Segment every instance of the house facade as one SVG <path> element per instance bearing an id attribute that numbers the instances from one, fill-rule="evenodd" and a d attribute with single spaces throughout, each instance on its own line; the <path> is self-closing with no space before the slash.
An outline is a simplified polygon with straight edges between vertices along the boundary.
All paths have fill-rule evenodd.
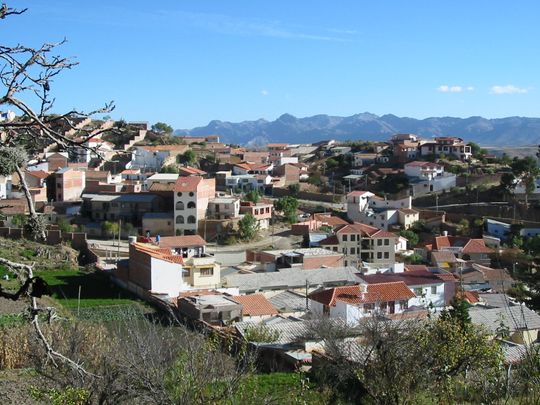
<path id="1" fill-rule="evenodd" d="M 350 326 L 357 325 L 361 319 L 375 314 L 392 315 L 402 313 L 408 309 L 410 300 L 415 298 L 415 294 L 402 282 L 390 282 L 378 284 L 363 284 L 351 286 L 336 287 L 329 289 L 314 292 L 309 295 L 310 304 L 309 306 L 312 313 L 316 316 L 320 317 L 341 318 Z"/>
<path id="2" fill-rule="evenodd" d="M 207 209 L 210 199 L 215 198 L 215 179 L 205 179 L 199 176 L 179 176 L 174 187 L 174 205 L 175 235 L 196 235 L 199 229 L 199 222 L 206 218 Z"/>

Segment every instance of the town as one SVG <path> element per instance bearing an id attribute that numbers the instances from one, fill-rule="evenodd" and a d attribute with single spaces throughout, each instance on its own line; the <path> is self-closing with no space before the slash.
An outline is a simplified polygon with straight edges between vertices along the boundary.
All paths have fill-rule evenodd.
<path id="1" fill-rule="evenodd" d="M 292 1 L 110 2 L 10 1 L 0 2 L 0 403 L 32 405 L 239 405 L 410 405 L 461 404 L 538 405 L 540 401 L 540 129 L 537 69 L 538 5 L 533 2 L 506 4 L 467 2 L 332 2 Z"/>
<path id="2" fill-rule="evenodd" d="M 413 134 L 396 134 L 384 142 L 326 140 L 310 144 L 269 143 L 256 149 L 221 143 L 219 136 L 174 136 L 168 124 L 83 119 L 63 133 L 66 138 L 75 140 L 81 146 L 65 149 L 47 144 L 14 173 L 2 173 L 0 188 L 1 240 L 32 239 L 28 222 L 31 209 L 46 223 L 44 244 L 51 246 L 68 246 L 78 251 L 78 265 L 109 280 L 116 289 L 178 319 L 201 333 L 231 336 L 257 350 L 257 367 L 270 372 L 316 371 L 328 359 L 319 336 L 308 333 L 315 319 L 329 319 L 328 329 L 347 327 L 357 353 L 345 357 L 353 363 L 362 349 L 362 334 L 357 327 L 374 318 L 392 325 L 440 316 L 458 305 L 467 305 L 470 322 L 487 330 L 491 338 L 500 343 L 506 367 L 519 363 L 538 338 L 540 317 L 534 310 L 539 306 L 533 285 L 540 235 L 535 215 L 539 187 L 537 159 L 493 155 L 476 145 L 454 135 L 424 139 Z M 80 315 L 80 298 L 92 298 L 92 287 L 79 280 L 78 305 L 66 307 Z M 17 118 L 10 110 L 1 119 L 16 122 Z M 14 275 L 4 266 L 4 281 Z M 32 261 L 38 253 L 29 250 Z"/>

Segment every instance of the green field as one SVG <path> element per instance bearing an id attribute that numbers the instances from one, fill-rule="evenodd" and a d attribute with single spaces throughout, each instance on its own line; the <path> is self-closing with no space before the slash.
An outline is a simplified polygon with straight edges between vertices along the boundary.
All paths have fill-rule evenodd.
<path id="1" fill-rule="evenodd" d="M 35 273 L 44 279 L 49 286 L 52 298 L 75 316 L 81 319 L 96 321 L 110 321 L 138 316 L 145 312 L 150 312 L 149 308 L 132 294 L 121 289 L 112 283 L 107 274 L 99 272 L 86 273 L 75 269 L 54 271 L 55 270 L 40 271 Z M 79 298 L 79 287 L 80 289 L 80 301 Z"/>

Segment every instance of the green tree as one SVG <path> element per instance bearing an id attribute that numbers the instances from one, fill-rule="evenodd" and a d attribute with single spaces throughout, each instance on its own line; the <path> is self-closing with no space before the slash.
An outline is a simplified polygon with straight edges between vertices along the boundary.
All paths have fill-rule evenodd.
<path id="1" fill-rule="evenodd" d="M 66 218 L 62 217 L 59 217 L 57 220 L 57 225 L 62 232 L 73 232 L 73 227 Z"/>
<path id="2" fill-rule="evenodd" d="M 175 174 L 179 173 L 179 172 L 178 168 L 174 165 L 165 165 L 160 169 L 160 173 L 170 173 L 172 174 L 177 173 Z"/>
<path id="3" fill-rule="evenodd" d="M 414 253 L 414 254 L 406 256 L 404 256 L 404 262 L 408 264 L 422 264 L 423 262 L 423 258 L 420 254 L 416 253 Z"/>
<path id="4" fill-rule="evenodd" d="M 408 247 L 409 249 L 417 245 L 419 241 L 419 237 L 413 230 L 407 229 L 409 230 L 400 230 L 399 235 L 407 239 L 408 241 Z"/>
<path id="5" fill-rule="evenodd" d="M 181 160 L 185 163 L 191 166 L 192 165 L 196 162 L 197 158 L 197 157 L 194 151 L 190 149 L 185 152 L 185 153 L 181 155 Z"/>
<path id="6" fill-rule="evenodd" d="M 119 230 L 119 226 L 117 222 L 105 221 L 101 223 L 101 226 L 102 232 L 105 236 L 115 238 L 115 235 L 117 235 Z"/>
<path id="7" fill-rule="evenodd" d="M 15 214 L 12 219 L 11 221 L 13 225 L 19 228 L 21 228 L 25 226 L 27 222 L 28 219 L 26 215 L 22 214 Z"/>
<path id="8" fill-rule="evenodd" d="M 296 184 L 290 184 L 288 187 L 289 192 L 290 190 L 291 195 L 296 197 L 298 194 L 300 190 L 300 186 L 297 182 Z"/>
<path id="9" fill-rule="evenodd" d="M 456 228 L 457 232 L 461 235 L 467 235 L 469 232 L 470 231 L 469 222 L 466 218 L 462 218 L 464 219 L 461 219 Z"/>
<path id="10" fill-rule="evenodd" d="M 515 158 L 511 165 L 512 172 L 516 179 L 520 180 L 523 184 L 525 188 L 525 203 L 528 204 L 528 197 L 535 189 L 535 182 L 536 178 L 540 175 L 540 170 L 536 159 L 530 156 L 528 156 L 523 159 Z"/>
<path id="11" fill-rule="evenodd" d="M 251 190 L 246 193 L 245 192 L 244 199 L 246 201 L 250 201 L 256 204 L 260 201 L 260 194 L 258 190 Z"/>
<path id="12" fill-rule="evenodd" d="M 152 130 L 157 133 L 166 134 L 172 134 L 173 130 L 173 128 L 169 125 L 165 123 L 162 122 L 158 122 L 153 125 L 152 126 Z"/>
<path id="13" fill-rule="evenodd" d="M 274 206 L 277 211 L 281 211 L 285 217 L 288 222 L 292 224 L 297 222 L 297 212 L 299 204 L 298 200 L 294 197 L 290 196 L 286 196 L 281 198 L 280 198 L 274 202 Z"/>
<path id="14" fill-rule="evenodd" d="M 255 217 L 251 214 L 246 214 L 238 223 L 238 230 L 239 238 L 245 241 L 253 239 L 257 235 L 258 229 L 258 223 Z"/>

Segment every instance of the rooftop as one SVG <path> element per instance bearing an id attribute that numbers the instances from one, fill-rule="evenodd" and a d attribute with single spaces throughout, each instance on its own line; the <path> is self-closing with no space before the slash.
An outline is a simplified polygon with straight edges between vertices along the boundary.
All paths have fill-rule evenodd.
<path id="1" fill-rule="evenodd" d="M 335 306 L 337 301 L 341 301 L 350 304 L 359 304 L 405 300 L 416 297 L 415 295 L 407 286 L 403 281 L 397 281 L 393 282 L 385 282 L 367 285 L 367 291 L 363 292 L 360 285 L 346 286 L 338 287 L 314 292 L 309 295 L 310 299 L 328 306 Z"/>
<path id="2" fill-rule="evenodd" d="M 260 294 L 253 294 L 249 295 L 232 296 L 231 299 L 243 305 L 243 315 L 250 316 L 254 316 L 275 315 L 279 313 L 272 304 L 264 295 Z"/>
<path id="3" fill-rule="evenodd" d="M 277 250 L 266 250 L 263 252 L 277 256 L 301 256 L 299 255 L 306 256 L 341 256 L 342 254 L 328 249 L 314 247 L 314 248 L 285 249 Z"/>
<path id="4" fill-rule="evenodd" d="M 204 179 L 199 176 L 182 176 L 177 178 L 174 189 L 175 192 L 193 192 L 197 191 L 198 186 L 200 182 Z"/>
<path id="5" fill-rule="evenodd" d="M 500 308 L 485 309 L 484 307 L 478 306 L 470 308 L 469 314 L 473 323 L 483 325 L 494 334 L 500 327 L 502 320 L 512 333 L 519 330 L 529 330 L 540 329 L 540 316 L 535 312 L 523 305 L 517 306 L 507 306 Z"/>
<path id="6" fill-rule="evenodd" d="M 325 268 L 304 270 L 300 269 L 284 269 L 274 272 L 257 273 L 247 274 L 235 274 L 227 276 L 222 279 L 224 285 L 228 287 L 238 287 L 240 291 L 275 290 L 283 290 L 299 288 L 305 288 L 307 283 L 310 286 L 326 285 L 331 286 L 357 283 L 358 280 L 355 274 L 358 270 L 354 267 L 347 267 Z"/>

